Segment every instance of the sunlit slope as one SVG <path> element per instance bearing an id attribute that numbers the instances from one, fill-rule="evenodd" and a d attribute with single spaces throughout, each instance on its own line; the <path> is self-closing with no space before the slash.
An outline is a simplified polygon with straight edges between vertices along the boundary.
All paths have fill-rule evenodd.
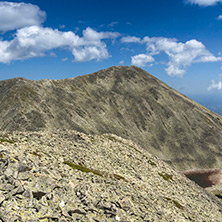
<path id="1" fill-rule="evenodd" d="M 178 221 L 213 221 L 218 222 L 222 221 L 221 204 L 217 199 L 212 197 L 205 191 L 183 175 L 178 173 L 167 164 L 142 149 L 134 143 L 111 134 L 101 135 L 86 135 L 76 131 L 54 130 L 52 131 L 0 133 L 0 205 L 0 221 L 21 221 L 25 222 L 32 221 L 93 221 L 97 222 L 104 221 L 110 222 L 117 221 L 150 221 L 161 222 Z"/>
<path id="2" fill-rule="evenodd" d="M 222 163 L 222 117 L 214 113 L 173 89 L 146 72 L 140 68 L 134 67 L 117 66 L 102 70 L 92 74 L 69 79 L 59 80 L 48 80 L 34 81 L 18 78 L 0 82 L 0 128 L 3 130 L 24 130 L 28 131 L 57 128 L 64 129 L 73 129 L 90 134 L 112 133 L 125 138 L 129 138 L 153 154 L 170 163 L 179 169 L 204 168 L 211 168 L 220 167 Z"/>

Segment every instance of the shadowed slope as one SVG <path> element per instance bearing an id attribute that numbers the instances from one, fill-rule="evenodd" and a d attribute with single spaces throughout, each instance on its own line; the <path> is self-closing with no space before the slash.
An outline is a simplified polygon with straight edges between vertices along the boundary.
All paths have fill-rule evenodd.
<path id="1" fill-rule="evenodd" d="M 0 82 L 0 129 L 5 130 L 38 130 L 46 128 L 53 128 L 74 129 L 82 132 L 95 134 L 108 133 L 113 133 L 125 138 L 129 138 L 154 154 L 175 166 L 179 169 L 204 168 L 216 168 L 220 167 L 222 160 L 221 150 L 222 138 L 222 117 L 212 112 L 171 88 L 143 70 L 136 67 L 112 67 L 92 74 L 64 80 L 50 80 L 32 81 L 19 78 Z"/>

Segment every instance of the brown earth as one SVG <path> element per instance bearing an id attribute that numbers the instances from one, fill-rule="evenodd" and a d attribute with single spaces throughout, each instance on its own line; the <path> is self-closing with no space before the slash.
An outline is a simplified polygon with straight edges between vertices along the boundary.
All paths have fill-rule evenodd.
<path id="1" fill-rule="evenodd" d="M 222 170 L 218 169 L 202 170 L 201 170 L 195 169 L 197 170 L 186 171 L 182 173 L 191 180 L 195 182 L 199 185 L 204 188 L 211 187 L 215 185 L 219 185 L 222 184 Z"/>

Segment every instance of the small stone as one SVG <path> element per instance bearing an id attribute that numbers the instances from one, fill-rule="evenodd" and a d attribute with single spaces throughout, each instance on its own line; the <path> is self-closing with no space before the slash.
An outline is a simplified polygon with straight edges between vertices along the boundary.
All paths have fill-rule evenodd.
<path id="1" fill-rule="evenodd" d="M 26 190 L 23 194 L 24 197 L 26 198 L 30 198 L 32 196 L 32 192 L 30 190 Z"/>
<path id="2" fill-rule="evenodd" d="M 61 201 L 59 205 L 60 205 L 61 209 L 62 208 L 65 206 L 65 202 L 63 201 Z"/>
<path id="3" fill-rule="evenodd" d="M 18 175 L 18 179 L 21 180 L 28 180 L 30 177 L 30 173 L 28 172 L 20 172 Z"/>
<path id="4" fill-rule="evenodd" d="M 2 195 L 4 194 L 0 194 L 0 204 L 5 200 L 5 196 Z"/>
<path id="5" fill-rule="evenodd" d="M 22 194 L 24 192 L 24 188 L 21 186 L 18 187 L 11 192 L 11 196 L 12 195 Z"/>
<path id="6" fill-rule="evenodd" d="M 10 184 L 0 184 L 0 190 L 5 191 L 9 191 L 13 190 L 15 186 Z"/>
<path id="7" fill-rule="evenodd" d="M 115 218 L 117 221 L 120 221 L 120 218 L 117 214 Z"/>
<path id="8" fill-rule="evenodd" d="M 20 163 L 18 168 L 18 172 L 26 172 L 31 170 L 31 168 L 26 165 L 22 163 Z"/>
<path id="9" fill-rule="evenodd" d="M 4 174 L 9 177 L 13 175 L 14 172 L 12 168 L 8 167 L 5 171 Z"/>
<path id="10" fill-rule="evenodd" d="M 43 218 L 45 219 L 40 219 L 40 222 L 48 222 L 48 218 Z"/>

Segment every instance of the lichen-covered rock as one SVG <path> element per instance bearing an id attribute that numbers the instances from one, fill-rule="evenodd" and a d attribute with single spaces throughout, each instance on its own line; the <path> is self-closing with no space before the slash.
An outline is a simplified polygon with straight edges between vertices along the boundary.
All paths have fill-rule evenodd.
<path id="1" fill-rule="evenodd" d="M 6 222 L 10 221 L 41 222 L 57 221 L 61 222 L 76 221 L 102 222 L 127 221 L 167 221 L 222 221 L 221 203 L 215 198 L 181 174 L 172 169 L 169 165 L 145 151 L 132 142 L 110 134 L 98 135 L 87 135 L 74 131 L 56 131 L 8 133 L 7 140 L 1 142 L 0 149 L 0 221 Z"/>

